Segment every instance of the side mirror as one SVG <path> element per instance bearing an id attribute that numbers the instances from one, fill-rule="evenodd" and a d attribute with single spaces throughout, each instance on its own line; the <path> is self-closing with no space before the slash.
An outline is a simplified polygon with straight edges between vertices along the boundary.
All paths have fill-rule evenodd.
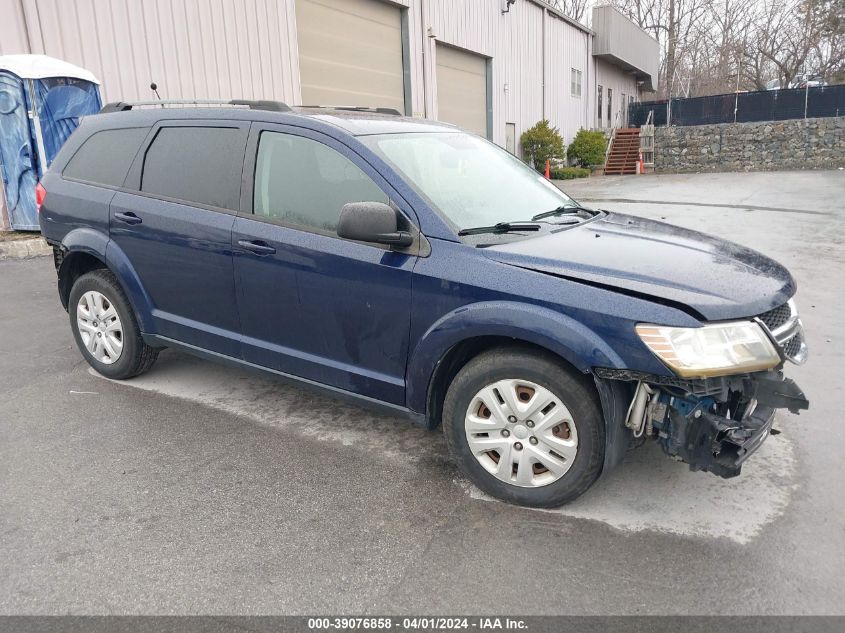
<path id="1" fill-rule="evenodd" d="M 388 205 L 380 202 L 355 202 L 345 204 L 342 208 L 337 227 L 337 232 L 340 237 L 357 241 L 369 242 L 402 247 L 407 247 L 413 245 L 413 237 L 409 232 L 399 230 L 397 212 Z"/>

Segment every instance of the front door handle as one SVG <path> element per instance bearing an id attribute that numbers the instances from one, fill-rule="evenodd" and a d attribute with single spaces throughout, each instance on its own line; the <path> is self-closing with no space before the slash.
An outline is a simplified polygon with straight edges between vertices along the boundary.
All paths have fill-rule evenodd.
<path id="1" fill-rule="evenodd" d="M 136 225 L 142 223 L 142 219 L 136 215 L 132 212 L 116 212 L 115 215 L 115 219 L 121 222 L 131 225 Z"/>
<path id="2" fill-rule="evenodd" d="M 276 253 L 276 249 L 265 242 L 258 240 L 251 241 L 249 240 L 238 240 L 238 245 L 242 248 L 253 253 L 260 255 L 270 255 Z"/>

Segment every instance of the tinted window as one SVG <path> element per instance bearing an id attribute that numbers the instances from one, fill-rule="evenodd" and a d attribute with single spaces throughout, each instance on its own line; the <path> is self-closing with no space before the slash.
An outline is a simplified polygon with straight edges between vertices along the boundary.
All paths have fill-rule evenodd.
<path id="1" fill-rule="evenodd" d="M 160 129 L 146 154 L 142 175 L 141 191 L 176 199 L 233 210 L 238 210 L 243 156 L 243 131 L 235 128 L 205 127 L 165 127 Z"/>
<path id="2" fill-rule="evenodd" d="M 260 138 L 256 166 L 254 196 L 254 214 L 281 220 L 292 224 L 334 232 L 343 205 L 350 202 L 373 201 L 388 202 L 388 197 L 360 168 L 334 149 L 311 139 L 279 133 L 263 132 Z"/>
<path id="3" fill-rule="evenodd" d="M 122 185 L 132 161 L 150 128 L 127 128 L 96 132 L 86 140 L 70 160 L 63 170 L 63 176 L 88 182 L 118 187 Z"/>

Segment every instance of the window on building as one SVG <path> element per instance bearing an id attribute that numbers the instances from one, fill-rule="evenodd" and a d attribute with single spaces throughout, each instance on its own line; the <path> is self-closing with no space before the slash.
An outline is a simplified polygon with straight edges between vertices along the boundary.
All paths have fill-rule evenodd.
<path id="1" fill-rule="evenodd" d="M 506 133 L 505 137 L 506 141 L 505 150 L 512 154 L 516 156 L 516 127 L 515 123 L 505 123 Z"/>
<path id="2" fill-rule="evenodd" d="M 598 110 L 597 119 L 597 126 L 602 128 L 603 110 L 603 86 L 598 84 L 597 89 L 597 112 Z"/>
<path id="3" fill-rule="evenodd" d="M 575 97 L 581 97 L 582 76 L 582 72 L 572 67 L 571 72 L 571 95 Z"/>
<path id="4" fill-rule="evenodd" d="M 337 151 L 317 141 L 299 136 L 273 132 L 263 132 L 260 138 L 255 170 L 254 203 L 254 214 L 321 232 L 335 233 L 341 209 L 346 203 L 366 201 L 389 202 L 387 195 L 356 165 Z"/>
<path id="5" fill-rule="evenodd" d="M 608 127 L 612 127 L 614 124 L 612 113 L 613 112 L 612 107 L 612 98 L 613 92 L 611 88 L 608 88 L 607 109 L 607 119 Z"/>
<path id="6" fill-rule="evenodd" d="M 114 187 L 122 186 L 130 166 L 143 140 L 149 132 L 149 128 L 126 128 L 96 132 L 88 138 L 76 152 L 63 170 L 63 176 L 67 178 Z"/>
<path id="7" fill-rule="evenodd" d="M 164 127 L 160 129 L 146 153 L 142 176 L 141 191 L 187 202 L 233 210 L 238 210 L 243 158 L 243 131 L 236 128 L 212 127 Z"/>

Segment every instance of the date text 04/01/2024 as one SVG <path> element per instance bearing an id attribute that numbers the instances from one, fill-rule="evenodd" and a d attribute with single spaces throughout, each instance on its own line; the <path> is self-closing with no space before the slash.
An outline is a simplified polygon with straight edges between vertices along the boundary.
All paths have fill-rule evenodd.
<path id="1" fill-rule="evenodd" d="M 528 627 L 524 620 L 516 618 L 486 617 L 469 618 L 463 617 L 405 617 L 401 619 L 388 617 L 338 617 L 334 618 L 308 618 L 308 628 L 312 630 L 389 630 L 395 628 L 399 630 L 466 630 L 470 629 L 485 630 L 523 630 Z"/>

